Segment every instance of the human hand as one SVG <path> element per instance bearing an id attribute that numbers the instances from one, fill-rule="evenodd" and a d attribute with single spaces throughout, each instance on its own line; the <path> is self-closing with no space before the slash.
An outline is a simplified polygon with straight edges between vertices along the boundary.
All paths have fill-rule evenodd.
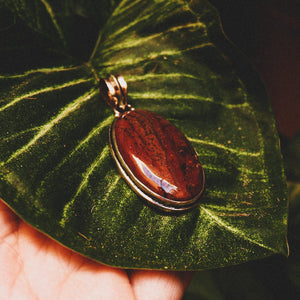
<path id="1" fill-rule="evenodd" d="M 134 270 L 128 271 L 103 265 L 84 257 L 62 246 L 45 235 L 39 232 L 23 221 L 7 206 L 0 199 L 0 299 L 10 300 L 15 299 L 40 299 L 44 300 L 51 299 L 118 299 L 127 300 L 140 299 L 144 300 L 157 299 L 173 300 L 181 299 L 192 277 L 192 272 L 177 272 Z"/>

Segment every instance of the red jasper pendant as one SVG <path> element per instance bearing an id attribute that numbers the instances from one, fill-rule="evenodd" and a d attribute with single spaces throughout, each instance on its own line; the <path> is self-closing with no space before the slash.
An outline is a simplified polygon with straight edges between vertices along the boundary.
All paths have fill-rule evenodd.
<path id="1" fill-rule="evenodd" d="M 204 172 L 200 162 L 194 149 L 182 132 L 174 125 L 156 113 L 139 109 L 135 110 L 127 103 L 127 86 L 125 81 L 122 76 L 114 77 L 112 76 L 108 79 L 101 79 L 100 86 L 101 93 L 109 104 L 113 107 L 116 117 L 110 128 L 110 147 L 112 155 L 115 160 L 122 175 L 134 191 L 150 203 L 166 211 L 182 211 L 190 209 L 199 203 L 199 199 L 204 189 Z"/>

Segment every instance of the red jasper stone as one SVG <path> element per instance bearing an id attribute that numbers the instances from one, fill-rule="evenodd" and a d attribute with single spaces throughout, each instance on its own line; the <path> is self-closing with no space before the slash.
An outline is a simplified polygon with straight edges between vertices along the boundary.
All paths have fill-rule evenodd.
<path id="1" fill-rule="evenodd" d="M 129 176 L 136 182 L 137 181 L 154 193 L 162 197 L 182 203 L 186 202 L 198 196 L 202 193 L 204 184 L 204 175 L 203 170 L 196 153 L 194 149 L 184 135 L 180 132 L 178 128 L 168 121 L 155 113 L 143 110 L 134 110 L 122 114 L 119 118 L 116 119 L 113 126 L 114 146 L 117 150 L 119 158 L 130 172 Z"/>

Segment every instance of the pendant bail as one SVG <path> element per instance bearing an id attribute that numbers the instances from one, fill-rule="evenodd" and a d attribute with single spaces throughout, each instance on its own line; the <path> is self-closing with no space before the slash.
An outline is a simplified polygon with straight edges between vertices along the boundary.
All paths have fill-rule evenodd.
<path id="1" fill-rule="evenodd" d="M 127 102 L 127 84 L 123 76 L 119 75 L 115 76 L 111 75 L 107 78 L 101 79 L 100 82 L 100 93 L 105 100 L 109 106 L 111 106 L 114 111 L 116 117 L 118 117 L 124 112 L 129 110 L 133 110 L 133 108 Z"/>

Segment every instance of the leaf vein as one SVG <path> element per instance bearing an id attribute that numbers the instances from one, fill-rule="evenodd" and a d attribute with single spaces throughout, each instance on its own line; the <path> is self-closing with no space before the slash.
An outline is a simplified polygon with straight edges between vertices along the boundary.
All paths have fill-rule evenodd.
<path id="1" fill-rule="evenodd" d="M 16 138 L 23 134 L 25 134 L 32 131 L 36 131 L 40 129 L 40 126 L 35 126 L 37 127 L 33 127 L 19 132 L 15 134 L 11 135 L 10 136 L 5 138 L 1 138 L 0 141 L 6 142 L 8 141 Z"/>
<path id="2" fill-rule="evenodd" d="M 52 21 L 54 26 L 58 33 L 60 38 L 62 41 L 64 45 L 66 45 L 66 41 L 63 33 L 57 22 L 56 18 L 51 6 L 50 5 L 46 0 L 41 0 L 41 1 L 44 5 Z"/>
<path id="3" fill-rule="evenodd" d="M 173 94 L 167 94 L 166 92 L 162 93 L 158 92 L 133 92 L 129 94 L 130 98 L 135 99 L 146 99 L 157 100 L 161 99 L 168 100 L 182 100 L 184 99 L 189 100 L 193 99 L 194 100 L 198 100 L 200 101 L 213 103 L 217 105 L 220 105 L 230 109 L 238 107 L 243 107 L 248 106 L 247 102 L 236 104 L 230 104 L 221 102 L 217 102 L 212 99 L 214 98 L 199 96 L 200 95 L 188 94 L 177 94 L 179 93 Z"/>
<path id="4" fill-rule="evenodd" d="M 258 241 L 253 239 L 242 232 L 238 229 L 234 227 L 227 224 L 207 209 L 206 209 L 202 206 L 201 205 L 201 210 L 203 210 L 208 216 L 211 219 L 219 225 L 219 226 L 224 228 L 230 232 L 250 242 L 255 244 L 272 252 L 277 253 L 276 249 L 273 248 L 263 244 Z"/>
<path id="5" fill-rule="evenodd" d="M 74 203 L 77 197 L 87 184 L 90 176 L 96 167 L 106 158 L 109 153 L 109 147 L 105 146 L 102 151 L 96 158 L 92 163 L 85 173 L 83 175 L 82 180 L 75 194 L 65 206 L 64 209 L 60 223 L 61 226 L 64 227 L 68 217 L 68 212 L 71 207 Z"/>
<path id="6" fill-rule="evenodd" d="M 109 146 L 105 146 L 101 153 L 100 153 L 87 170 L 83 176 L 83 178 L 73 198 L 75 199 L 80 193 L 87 184 L 88 182 L 88 180 L 94 169 L 106 158 L 109 153 Z"/>
<path id="7" fill-rule="evenodd" d="M 134 64 L 140 63 L 151 60 L 156 59 L 160 57 L 169 57 L 183 54 L 183 53 L 199 49 L 206 47 L 215 47 L 215 45 L 209 42 L 210 43 L 204 43 L 200 45 L 196 45 L 196 46 L 184 49 L 172 50 L 164 50 L 160 52 L 150 52 L 146 57 L 146 55 L 133 58 L 122 59 L 122 62 L 120 63 L 113 62 L 113 64 L 109 63 L 107 64 L 103 64 L 102 67 L 107 67 L 111 66 L 120 68 L 121 67 L 131 66 Z"/>
<path id="8" fill-rule="evenodd" d="M 69 115 L 71 113 L 77 110 L 81 105 L 89 100 L 95 95 L 96 95 L 97 91 L 90 91 L 78 98 L 73 102 L 68 105 L 55 117 L 49 122 L 40 127 L 40 129 L 38 133 L 31 139 L 31 141 L 21 148 L 14 153 L 6 162 L 7 163 L 13 159 L 14 159 L 26 151 L 48 132 L 58 123 L 63 119 Z"/>
<path id="9" fill-rule="evenodd" d="M 98 133 L 104 128 L 110 125 L 114 118 L 114 117 L 115 116 L 111 115 L 105 119 L 99 123 L 98 123 L 96 127 L 92 129 L 90 133 L 88 134 L 84 140 L 82 140 L 70 154 L 71 156 L 80 148 L 85 144 L 93 137 Z"/>
<path id="10" fill-rule="evenodd" d="M 65 67 L 47 68 L 43 68 L 31 70 L 25 72 L 21 74 L 7 75 L 0 75 L 0 79 L 21 78 L 32 74 L 39 73 L 48 74 L 56 72 L 60 72 L 76 70 L 82 66 L 75 66 L 73 67 Z"/>
<path id="11" fill-rule="evenodd" d="M 164 31 L 150 35 L 146 37 L 139 37 L 133 36 L 130 40 L 127 36 L 125 41 L 120 43 L 115 44 L 114 43 L 112 47 L 106 49 L 101 53 L 105 54 L 106 52 L 115 51 L 133 48 L 134 47 L 145 44 L 145 42 L 149 42 L 148 41 L 164 35 L 171 32 L 175 32 L 179 31 L 183 29 L 194 28 L 192 29 L 199 28 L 206 28 L 206 27 L 203 23 L 199 22 L 196 23 L 191 23 L 179 26 L 175 26 L 168 29 Z"/>
<path id="12" fill-rule="evenodd" d="M 85 83 L 90 81 L 94 79 L 78 79 L 80 80 L 76 80 L 65 83 L 61 85 L 54 86 L 48 87 L 28 93 L 16 98 L 12 101 L 8 103 L 0 108 L 0 112 L 1 112 L 12 106 L 13 106 L 23 100 L 29 99 L 33 97 L 44 93 L 51 92 L 55 90 L 58 90 L 70 87 L 84 83 Z"/>
<path id="13" fill-rule="evenodd" d="M 115 179 L 109 186 L 109 187 L 106 192 L 104 196 L 101 200 L 104 201 L 108 199 L 108 197 L 111 193 L 116 187 L 118 183 L 121 178 L 121 177 L 118 173 L 115 177 Z M 125 200 L 127 200 L 126 198 Z"/>
<path id="14" fill-rule="evenodd" d="M 189 137 L 187 137 L 189 141 L 196 143 L 201 144 L 207 145 L 222 149 L 238 155 L 247 156 L 257 157 L 260 156 L 260 152 L 255 152 L 241 151 L 243 150 L 228 147 L 222 144 L 209 141 L 206 141 Z"/>
<path id="15" fill-rule="evenodd" d="M 140 75 L 129 75 L 131 74 L 126 75 L 126 81 L 128 82 L 132 82 L 145 81 L 149 79 L 151 80 L 154 79 L 158 79 L 158 81 L 161 77 L 163 79 L 166 78 L 172 78 L 170 79 L 176 78 L 180 78 L 184 77 L 194 79 L 201 79 L 198 77 L 190 74 L 184 73 L 172 73 L 164 74 L 146 73 L 148 74 Z"/>

